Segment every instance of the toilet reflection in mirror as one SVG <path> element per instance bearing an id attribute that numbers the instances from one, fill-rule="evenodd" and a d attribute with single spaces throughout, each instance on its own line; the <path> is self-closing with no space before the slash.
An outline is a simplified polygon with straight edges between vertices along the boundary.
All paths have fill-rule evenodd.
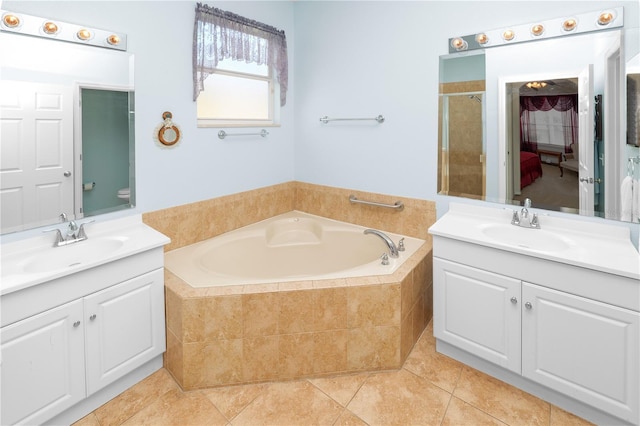
<path id="1" fill-rule="evenodd" d="M 109 90 L 98 88 L 81 88 L 81 104 L 82 173 L 84 181 L 98 182 L 89 192 L 85 187 L 82 193 L 82 200 L 83 212 L 85 216 L 91 216 L 105 211 L 109 211 L 115 206 L 129 204 L 131 199 L 129 178 L 130 172 L 129 153 L 131 149 L 129 135 L 133 128 L 132 117 L 129 112 L 133 93 L 125 90 Z"/>

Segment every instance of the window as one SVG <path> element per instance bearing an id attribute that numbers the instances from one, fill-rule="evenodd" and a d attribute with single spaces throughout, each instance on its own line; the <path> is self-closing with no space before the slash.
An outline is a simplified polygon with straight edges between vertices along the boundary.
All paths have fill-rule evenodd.
<path id="1" fill-rule="evenodd" d="M 194 100 L 197 104 L 198 127 L 240 126 L 261 126 L 278 123 L 278 107 L 285 106 L 288 80 L 287 46 L 284 32 L 273 27 L 224 11 L 197 3 L 193 47 Z"/>
<path id="2" fill-rule="evenodd" d="M 204 81 L 204 89 L 197 98 L 197 109 L 198 125 L 202 127 L 226 125 L 261 126 L 277 123 L 274 111 L 277 107 L 274 103 L 274 87 L 278 83 L 273 81 L 272 73 L 266 64 L 260 65 L 227 59 L 220 61 L 215 70 Z"/>

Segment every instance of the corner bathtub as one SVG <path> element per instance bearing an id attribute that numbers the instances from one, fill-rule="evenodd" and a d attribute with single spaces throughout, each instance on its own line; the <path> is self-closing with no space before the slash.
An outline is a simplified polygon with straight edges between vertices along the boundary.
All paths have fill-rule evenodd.
<path id="1" fill-rule="evenodd" d="M 381 265 L 381 256 L 389 251 L 386 245 L 378 235 L 364 235 L 365 227 L 329 219 L 297 211 L 292 211 L 221 235 L 210 239 L 168 252 L 165 256 L 165 268 L 193 287 L 205 287 L 258 284 L 293 281 L 344 278 L 391 274 L 425 242 L 419 239 L 404 236 L 405 249 L 398 258 L 389 258 L 389 265 Z M 397 244 L 402 236 L 384 232 Z"/>
<path id="2" fill-rule="evenodd" d="M 397 259 L 389 258 L 389 265 L 381 265 L 381 255 L 389 250 L 379 236 L 363 234 L 366 228 L 296 211 L 292 211 L 165 254 L 165 273 L 167 340 L 165 366 L 184 390 L 281 380 L 291 380 L 357 372 L 400 368 L 432 316 L 432 276 L 431 245 L 423 240 L 405 237 L 405 249 Z M 396 244 L 402 236 L 386 233 Z"/>

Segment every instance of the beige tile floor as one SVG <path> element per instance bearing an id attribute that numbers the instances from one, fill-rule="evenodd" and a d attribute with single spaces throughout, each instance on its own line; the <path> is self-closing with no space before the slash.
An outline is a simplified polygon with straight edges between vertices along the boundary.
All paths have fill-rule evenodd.
<path id="1" fill-rule="evenodd" d="M 397 371 L 352 374 L 327 378 L 224 387 L 183 392 L 166 371 L 162 369 L 77 422 L 75 426 L 116 425 L 317 425 L 495 425 L 540 425 L 557 426 L 588 425 L 589 423 L 539 399 L 436 352 L 431 323 L 429 324 L 402 368 Z"/>

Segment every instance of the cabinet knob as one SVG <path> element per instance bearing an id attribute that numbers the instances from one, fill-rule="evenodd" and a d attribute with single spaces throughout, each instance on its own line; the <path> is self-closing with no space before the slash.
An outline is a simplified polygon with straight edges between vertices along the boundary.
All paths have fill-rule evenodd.
<path id="1" fill-rule="evenodd" d="M 80 320 L 76 321 L 73 323 L 73 327 L 78 327 L 80 325 L 80 321 L 78 321 Z"/>
<path id="2" fill-rule="evenodd" d="M 525 305 L 526 308 L 528 309 L 532 309 L 532 304 L 530 302 L 526 302 Z"/>
<path id="3" fill-rule="evenodd" d="M 88 318 L 92 321 L 96 319 L 96 314 L 92 314 L 92 315 Z"/>
<path id="4" fill-rule="evenodd" d="M 510 301 L 512 302 L 510 303 L 517 304 L 518 301 L 516 297 L 514 295 L 513 297 L 511 297 Z"/>

